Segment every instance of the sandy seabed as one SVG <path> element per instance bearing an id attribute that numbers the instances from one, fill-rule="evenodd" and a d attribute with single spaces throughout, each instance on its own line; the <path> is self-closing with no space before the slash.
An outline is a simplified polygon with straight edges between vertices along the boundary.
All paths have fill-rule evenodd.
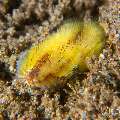
<path id="1" fill-rule="evenodd" d="M 118 0 L 53 0 L 0 0 L 0 120 L 119 120 L 120 118 L 120 1 Z M 105 47 L 99 57 L 94 57 L 89 61 L 89 65 L 90 71 L 85 73 L 81 73 L 77 72 L 68 82 L 64 87 L 57 89 L 43 90 L 30 88 L 30 87 L 16 77 L 16 61 L 18 60 L 20 53 L 28 49 L 32 44 L 36 44 L 45 38 L 49 34 L 57 29 L 65 20 L 74 18 L 79 19 L 86 21 L 89 20 L 94 20 L 98 21 L 104 28 L 106 32 L 106 38 L 107 36 Z"/>

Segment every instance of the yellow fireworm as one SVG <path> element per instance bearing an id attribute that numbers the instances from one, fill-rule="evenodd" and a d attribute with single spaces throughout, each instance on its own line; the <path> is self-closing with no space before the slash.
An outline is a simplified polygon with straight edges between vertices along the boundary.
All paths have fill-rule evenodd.
<path id="1" fill-rule="evenodd" d="M 88 70 L 86 60 L 94 55 L 99 55 L 104 46 L 105 40 L 105 33 L 103 28 L 96 22 L 81 22 L 76 20 L 72 20 L 64 23 L 57 31 L 57 32 L 50 35 L 44 40 L 38 44 L 34 45 L 23 54 L 20 57 L 20 58 L 17 63 L 17 71 L 18 77 L 23 78 L 27 81 L 28 85 L 35 87 L 50 87 L 58 85 L 62 80 L 63 82 L 65 77 L 66 79 L 73 74 L 73 69 L 78 67 L 80 71 L 83 72 L 87 70 Z"/>

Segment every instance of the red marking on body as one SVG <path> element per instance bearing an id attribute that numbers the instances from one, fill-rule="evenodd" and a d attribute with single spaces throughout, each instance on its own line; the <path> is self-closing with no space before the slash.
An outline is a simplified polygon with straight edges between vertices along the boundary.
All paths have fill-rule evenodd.
<path id="1" fill-rule="evenodd" d="M 28 83 L 32 84 L 34 81 L 33 82 L 34 79 L 37 80 L 37 77 L 40 72 L 40 68 L 48 61 L 50 62 L 49 58 L 49 54 L 47 52 L 41 59 L 37 61 L 36 65 L 32 68 L 30 72 L 29 71 L 26 77 L 26 78 L 28 82 Z"/>

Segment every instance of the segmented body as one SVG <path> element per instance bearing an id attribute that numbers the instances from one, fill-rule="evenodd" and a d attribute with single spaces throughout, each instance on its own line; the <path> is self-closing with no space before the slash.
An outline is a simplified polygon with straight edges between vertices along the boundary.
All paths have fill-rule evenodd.
<path id="1" fill-rule="evenodd" d="M 73 71 L 74 68 L 79 67 L 80 71 L 85 71 L 89 68 L 87 68 L 86 59 L 91 57 L 94 55 L 99 55 L 104 45 L 105 35 L 104 31 L 100 25 L 96 23 L 90 22 L 83 23 L 83 22 L 76 21 L 72 20 L 74 21 L 67 22 L 60 27 L 57 32 L 50 35 L 44 40 L 40 43 L 31 47 L 30 49 L 26 51 L 25 55 L 19 60 L 18 65 L 18 76 L 21 77 L 25 78 L 29 85 L 38 87 L 45 86 L 49 87 L 57 85 L 61 80 L 59 79 L 66 78 L 72 75 Z"/>

